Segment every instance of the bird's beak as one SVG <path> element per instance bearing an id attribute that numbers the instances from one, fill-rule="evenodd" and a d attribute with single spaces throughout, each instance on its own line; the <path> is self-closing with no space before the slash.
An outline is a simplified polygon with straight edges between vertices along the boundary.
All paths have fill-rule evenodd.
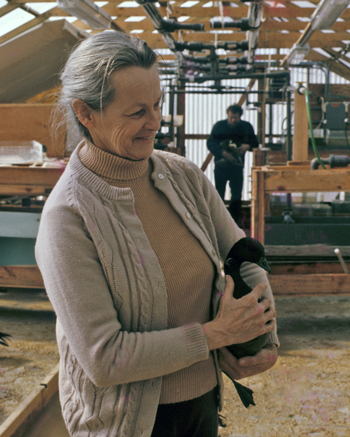
<path id="1" fill-rule="evenodd" d="M 257 264 L 262 268 L 268 273 L 271 273 L 271 268 L 270 268 L 268 263 L 265 257 L 261 257 L 258 262 Z"/>

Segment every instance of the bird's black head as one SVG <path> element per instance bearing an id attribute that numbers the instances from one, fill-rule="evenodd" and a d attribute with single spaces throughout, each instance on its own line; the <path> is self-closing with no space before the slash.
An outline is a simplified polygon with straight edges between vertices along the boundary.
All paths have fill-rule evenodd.
<path id="1" fill-rule="evenodd" d="M 249 237 L 244 237 L 234 244 L 227 256 L 224 266 L 225 274 L 229 274 L 230 270 L 237 268 L 239 269 L 243 262 L 249 262 L 257 264 L 269 273 L 271 270 L 267 262 L 263 245 L 257 240 Z"/>

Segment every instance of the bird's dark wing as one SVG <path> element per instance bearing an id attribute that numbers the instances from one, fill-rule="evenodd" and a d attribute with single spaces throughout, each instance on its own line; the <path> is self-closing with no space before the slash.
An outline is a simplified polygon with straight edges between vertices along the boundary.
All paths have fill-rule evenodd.
<path id="1" fill-rule="evenodd" d="M 8 346 L 8 342 L 7 344 L 6 339 L 7 338 L 11 337 L 11 335 L 1 332 L 0 333 L 0 344 L 4 346 Z"/>

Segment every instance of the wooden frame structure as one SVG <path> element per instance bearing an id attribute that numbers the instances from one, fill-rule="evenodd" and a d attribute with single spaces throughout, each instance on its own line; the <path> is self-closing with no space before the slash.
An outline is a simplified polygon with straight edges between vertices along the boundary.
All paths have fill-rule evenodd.
<path id="1" fill-rule="evenodd" d="M 13 412 L 0 426 L 0 437 L 12 437 L 22 435 L 22 434 L 41 412 L 58 390 L 58 379 L 59 363 L 24 400 Z"/>
<path id="2" fill-rule="evenodd" d="M 59 129 L 55 143 L 50 133 L 50 121 L 54 105 L 50 104 L 0 104 L 0 135 L 2 141 L 11 141 L 14 147 L 17 141 L 20 147 L 22 141 L 28 141 L 35 140 L 47 146 L 47 156 L 61 158 L 65 155 L 65 128 Z M 56 184 L 65 168 L 63 163 L 61 168 L 18 166 L 0 166 L 0 197 L 15 196 L 47 196 Z M 37 265 L 15 265 L 13 266 L 0 266 L 0 287 L 6 287 L 44 288 L 43 281 Z"/>
<path id="3" fill-rule="evenodd" d="M 252 168 L 252 203 L 251 236 L 264 243 L 265 213 L 269 195 L 273 193 L 312 192 L 323 192 L 350 191 L 350 168 L 326 169 L 311 170 L 309 165 L 301 165 L 291 162 L 286 166 L 265 166 Z M 313 274 L 273 274 L 268 277 L 275 295 L 293 295 L 340 294 L 350 294 L 350 275 L 341 273 L 323 273 Z"/>

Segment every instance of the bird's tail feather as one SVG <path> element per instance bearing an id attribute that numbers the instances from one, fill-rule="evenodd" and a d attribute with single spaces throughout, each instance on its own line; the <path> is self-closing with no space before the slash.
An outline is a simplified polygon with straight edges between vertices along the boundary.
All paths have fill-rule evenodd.
<path id="1" fill-rule="evenodd" d="M 8 344 L 6 340 L 6 338 L 11 337 L 11 335 L 1 332 L 0 333 L 0 344 L 6 346 L 8 346 Z"/>
<path id="2" fill-rule="evenodd" d="M 246 409 L 247 408 L 251 405 L 255 406 L 256 405 L 254 401 L 253 394 L 254 392 L 249 388 L 245 386 L 244 386 L 236 381 L 228 375 L 227 375 L 231 380 L 232 381 L 241 400 Z"/>

